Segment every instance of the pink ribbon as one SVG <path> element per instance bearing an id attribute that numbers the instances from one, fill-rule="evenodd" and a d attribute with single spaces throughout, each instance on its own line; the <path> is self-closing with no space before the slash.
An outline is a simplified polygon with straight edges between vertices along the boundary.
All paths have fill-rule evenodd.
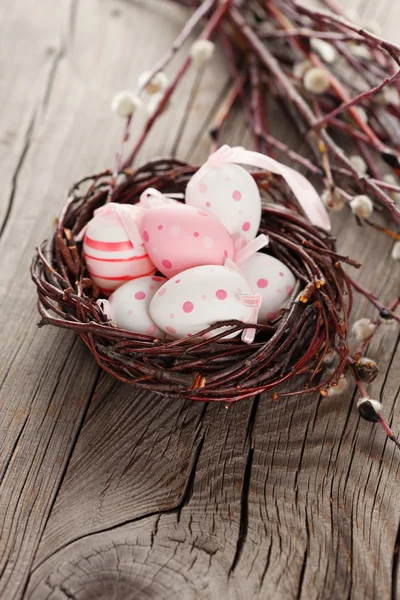
<path id="1" fill-rule="evenodd" d="M 183 194 L 168 194 L 166 195 L 154 188 L 148 188 L 140 195 L 140 205 L 146 209 L 148 209 L 164 204 L 171 204 L 176 202 L 175 198 L 183 198 Z"/>
<path id="2" fill-rule="evenodd" d="M 234 242 L 234 262 L 239 266 L 259 250 L 269 244 L 269 237 L 263 234 L 261 234 L 253 240 L 249 241 L 243 236 L 239 236 L 235 237 Z"/>
<path id="3" fill-rule="evenodd" d="M 235 155 L 234 151 L 240 147 L 232 148 L 228 145 L 224 145 L 210 155 L 207 160 L 194 175 L 193 175 L 188 184 L 188 187 L 196 186 L 201 180 L 211 169 L 220 167 L 226 164 L 237 162 L 235 159 Z M 241 150 L 246 151 L 242 147 Z"/>
<path id="4" fill-rule="evenodd" d="M 240 300 L 244 306 L 253 308 L 253 310 L 250 318 L 251 322 L 256 323 L 258 322 L 258 315 L 261 304 L 261 295 L 257 293 L 257 294 L 248 295 L 240 294 L 239 295 Z M 243 330 L 241 338 L 244 342 L 249 344 L 253 342 L 256 334 L 256 329 L 252 328 L 248 328 Z"/>
<path id="5" fill-rule="evenodd" d="M 257 293 L 253 294 L 238 294 L 241 303 L 247 307 L 252 307 L 253 309 L 252 313 L 250 318 L 253 323 L 257 323 L 258 319 L 258 315 L 261 304 L 261 295 Z M 253 342 L 256 332 L 255 328 L 248 328 L 243 330 L 241 337 L 243 341 L 249 344 Z M 224 266 L 233 270 L 240 274 L 244 278 L 245 278 L 243 273 L 237 263 L 228 257 L 225 261 Z"/>
<path id="6" fill-rule="evenodd" d="M 302 174 L 291 168 L 263 154 L 247 150 L 242 147 L 236 147 L 232 148 L 226 145 L 218 149 L 215 153 L 211 154 L 207 161 L 195 174 L 189 182 L 188 187 L 194 186 L 199 183 L 204 176 L 213 168 L 217 168 L 225 164 L 236 163 L 251 166 L 271 172 L 282 176 L 291 189 L 305 213 L 313 224 L 329 231 L 331 227 L 330 219 L 328 213 L 322 200 L 313 186 Z"/>
<path id="7" fill-rule="evenodd" d="M 165 195 L 154 188 L 148 188 L 141 194 L 139 204 L 135 205 L 137 214 L 133 214 L 129 207 L 132 206 L 111 202 L 106 204 L 94 211 L 94 216 L 104 216 L 113 214 L 118 217 L 133 246 L 142 244 L 142 239 L 140 235 L 139 228 L 140 222 L 146 210 L 164 204 L 171 204 L 176 202 L 175 198 L 181 198 L 184 194 L 171 194 Z M 88 223 L 75 237 L 76 242 L 82 241 L 88 227 Z"/>
<path id="8" fill-rule="evenodd" d="M 139 225 L 145 211 L 144 207 L 136 207 L 139 209 L 133 214 L 129 207 L 131 205 L 125 205 L 111 202 L 99 208 L 94 211 L 94 217 L 99 216 L 116 215 L 119 220 L 129 239 L 134 247 L 143 244 L 139 229 Z M 76 242 L 82 241 L 88 227 L 88 223 L 75 237 Z"/>

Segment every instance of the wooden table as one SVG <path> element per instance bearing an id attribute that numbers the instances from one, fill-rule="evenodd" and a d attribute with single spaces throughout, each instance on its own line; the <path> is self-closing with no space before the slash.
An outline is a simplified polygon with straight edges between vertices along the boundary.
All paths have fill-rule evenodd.
<path id="1" fill-rule="evenodd" d="M 75 335 L 49 327 L 38 330 L 35 292 L 28 273 L 34 247 L 48 235 L 69 186 L 81 176 L 110 166 L 122 124 L 110 111 L 110 98 L 116 91 L 129 87 L 169 46 L 185 20 L 185 11 L 166 2 L 109 0 L 12 0 L 0 4 L 0 164 L 1 198 L 0 295 L 3 318 L 0 335 L 0 594 L 2 599 L 192 599 L 399 598 L 400 454 L 380 429 L 358 419 L 353 386 L 344 396 L 327 400 L 317 395 L 272 402 L 269 396 L 230 407 L 174 401 L 123 385 L 101 373 L 84 345 Z M 179 157 L 199 161 L 207 155 L 207 125 L 213 117 L 213 100 L 226 89 L 227 78 L 222 56 L 216 55 L 186 113 L 187 99 L 197 76 L 190 72 L 182 92 L 152 134 L 139 159 L 176 152 Z M 347 215 L 333 217 L 342 252 L 354 255 L 365 264 L 358 278 L 388 302 L 399 292 L 399 269 L 390 258 L 391 241 L 366 229 L 363 235 Z M 395 408 L 400 382 L 400 351 L 397 325 L 382 326 L 368 353 L 382 366 L 379 377 L 369 388 L 372 397 L 380 398 L 395 431 L 400 431 L 400 417 Z M 392 39 L 399 39 L 400 0 L 351 0 L 361 17 L 378 19 Z M 224 140 L 246 145 L 245 128 L 239 111 Z M 298 144 L 285 121 L 277 118 L 277 133 Z M 375 315 L 365 301 L 357 300 L 354 317 Z"/>

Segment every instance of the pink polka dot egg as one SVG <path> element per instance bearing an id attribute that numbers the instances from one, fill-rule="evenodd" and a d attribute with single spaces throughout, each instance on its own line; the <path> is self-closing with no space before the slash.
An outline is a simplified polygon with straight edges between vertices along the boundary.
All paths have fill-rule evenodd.
<path id="1" fill-rule="evenodd" d="M 202 265 L 222 265 L 227 257 L 232 258 L 234 251 L 234 243 L 231 236 L 217 218 L 203 210 L 183 204 L 161 205 L 147 210 L 141 222 L 141 233 L 148 255 L 159 271 L 169 278 L 189 268 Z"/>
<path id="2" fill-rule="evenodd" d="M 89 275 L 105 295 L 110 293 L 126 282 L 134 278 L 154 274 L 156 270 L 148 255 L 141 238 L 139 227 L 135 225 L 135 219 L 140 219 L 145 212 L 143 208 L 136 206 L 125 206 L 132 216 L 132 224 L 129 236 L 117 214 L 113 210 L 110 202 L 110 210 L 96 216 L 88 224 L 83 243 L 83 253 Z"/>
<path id="3" fill-rule="evenodd" d="M 251 295 L 252 291 L 249 285 L 240 273 L 227 267 L 206 265 L 192 268 L 180 273 L 169 280 L 158 290 L 150 304 L 150 315 L 157 326 L 171 336 L 177 338 L 184 338 L 192 336 L 216 322 L 222 320 L 236 319 L 246 322 L 251 322 L 253 314 L 253 309 L 244 305 L 240 295 Z M 220 328 L 211 333 L 210 337 L 222 332 L 225 328 Z M 238 335 L 240 331 L 226 335 L 225 339 Z"/>
<path id="4" fill-rule="evenodd" d="M 150 318 L 149 309 L 150 303 L 153 297 L 167 280 L 163 277 L 155 276 L 147 276 L 134 279 L 126 283 L 117 289 L 109 298 L 110 312 L 111 319 L 119 328 L 155 337 L 165 337 L 165 333 L 155 325 L 154 321 Z"/>
<path id="5" fill-rule="evenodd" d="M 261 306 L 259 311 L 258 322 L 264 324 L 276 318 L 279 314 L 280 309 L 286 305 L 293 291 L 296 281 L 292 272 L 280 261 L 274 257 L 261 252 L 257 252 L 241 264 L 241 270 L 253 291 L 261 295 Z"/>
<path id="6" fill-rule="evenodd" d="M 219 166 L 212 167 L 201 179 L 194 184 L 190 180 L 186 190 L 185 200 L 187 204 L 204 210 L 216 216 L 226 228 L 231 235 L 241 235 L 252 241 L 256 236 L 261 222 L 261 200 L 259 190 L 253 178 L 247 170 L 237 164 L 224 164 Z"/>

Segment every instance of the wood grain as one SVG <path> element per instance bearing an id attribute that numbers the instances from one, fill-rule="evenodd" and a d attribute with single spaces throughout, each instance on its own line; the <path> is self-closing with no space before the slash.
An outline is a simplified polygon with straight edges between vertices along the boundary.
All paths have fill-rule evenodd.
<path id="1" fill-rule="evenodd" d="M 37 317 L 28 268 L 34 246 L 46 235 L 71 183 L 84 174 L 109 166 L 122 124 L 108 110 L 112 93 L 128 86 L 166 50 L 183 23 L 187 12 L 167 2 L 80 0 L 40 1 L 40 20 L 33 0 L 15 0 L 0 7 L 0 55 L 10 59 L 0 62 L 0 117 L 0 174 L 4 189 L 0 201 L 0 297 L 6 318 L 0 333 L 0 597 L 35 599 L 192 599 L 399 598 L 400 577 L 398 568 L 400 456 L 378 428 L 357 419 L 354 388 L 335 400 L 297 396 L 273 403 L 268 395 L 227 408 L 173 401 L 124 386 L 99 371 L 81 341 L 62 331 L 35 328 Z M 182 90 L 151 136 L 139 159 L 176 151 L 179 157 L 201 160 L 208 151 L 207 128 L 213 117 L 213 100 L 224 91 L 228 79 L 219 53 L 204 75 L 198 92 L 188 108 L 196 73 L 190 72 Z M 388 301 L 399 292 L 399 269 L 389 259 L 391 243 L 377 234 L 355 235 L 355 226 L 346 214 L 334 219 L 341 250 L 356 256 L 365 264 L 357 277 Z M 382 373 L 369 388 L 372 396 L 381 399 L 395 431 L 400 431 L 400 416 L 395 409 L 400 387 L 398 329 L 389 324 L 375 337 L 368 354 L 380 363 Z M 400 5 L 351 0 L 361 16 L 377 18 L 394 40 Z M 224 132 L 226 141 L 246 145 L 248 139 L 240 111 Z M 289 124 L 276 116 L 277 133 L 296 144 Z M 364 301 L 358 300 L 354 317 L 374 314 Z"/>

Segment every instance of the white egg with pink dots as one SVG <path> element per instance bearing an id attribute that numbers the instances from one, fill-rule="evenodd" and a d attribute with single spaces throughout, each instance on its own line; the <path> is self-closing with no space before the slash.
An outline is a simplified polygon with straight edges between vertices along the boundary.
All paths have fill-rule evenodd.
<path id="1" fill-rule="evenodd" d="M 296 280 L 293 274 L 286 265 L 274 257 L 261 252 L 257 252 L 241 264 L 241 271 L 248 282 L 254 293 L 259 293 L 261 296 L 261 305 L 258 316 L 258 323 L 265 324 L 273 320 L 279 316 L 280 309 L 286 305 L 294 289 Z"/>
<path id="2" fill-rule="evenodd" d="M 258 187 L 250 173 L 241 166 L 229 163 L 211 167 L 199 181 L 195 173 L 193 181 L 189 181 L 185 195 L 186 204 L 202 209 L 212 214 L 220 220 L 232 236 L 241 235 L 252 241 L 256 236 L 261 222 L 261 199 Z"/>
<path id="3" fill-rule="evenodd" d="M 252 308 L 244 304 L 243 297 L 253 295 L 250 285 L 239 272 L 224 266 L 199 266 L 182 272 L 169 280 L 158 290 L 150 304 L 150 316 L 157 326 L 171 336 L 177 338 L 184 338 L 194 336 L 217 321 L 235 319 L 248 323 L 252 321 L 254 313 Z M 207 337 L 211 337 L 220 333 L 227 328 L 220 328 L 210 333 Z M 224 339 L 237 335 L 242 332 L 236 332 L 227 335 Z"/>
<path id="4" fill-rule="evenodd" d="M 119 328 L 154 337 L 165 337 L 165 333 L 160 329 L 156 325 L 150 316 L 149 309 L 150 304 L 153 297 L 166 282 L 166 278 L 158 276 L 147 276 L 134 279 L 118 288 L 109 298 L 109 316 L 112 322 L 116 324 Z"/>
<path id="5" fill-rule="evenodd" d="M 177 204 L 164 204 L 147 210 L 141 221 L 141 233 L 145 246 L 150 258 L 160 272 L 169 278 L 184 270 L 201 265 L 223 265 L 226 258 L 232 258 L 234 253 L 234 242 L 231 236 L 223 225 L 217 218 L 203 210 L 194 207 L 175 203 Z"/>

